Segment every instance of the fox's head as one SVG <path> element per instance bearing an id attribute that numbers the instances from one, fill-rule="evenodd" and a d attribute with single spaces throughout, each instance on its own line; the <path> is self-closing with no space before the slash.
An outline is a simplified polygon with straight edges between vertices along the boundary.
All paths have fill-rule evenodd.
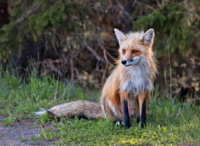
<path id="1" fill-rule="evenodd" d="M 121 63 L 125 66 L 137 65 L 138 64 L 146 57 L 150 57 L 152 54 L 152 47 L 154 40 L 154 35 L 155 37 L 154 30 L 152 29 L 150 29 L 145 32 L 139 32 L 133 33 L 133 32 L 126 34 L 115 28 L 114 31 L 118 41 L 120 47 L 119 48 L 120 59 Z"/>

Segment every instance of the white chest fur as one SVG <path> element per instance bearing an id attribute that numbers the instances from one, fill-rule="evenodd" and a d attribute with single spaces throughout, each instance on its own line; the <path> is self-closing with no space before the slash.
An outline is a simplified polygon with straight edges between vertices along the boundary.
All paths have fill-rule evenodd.
<path id="1" fill-rule="evenodd" d="M 152 81 L 150 79 L 151 72 L 149 63 L 147 62 L 140 62 L 140 64 L 132 66 L 126 67 L 124 67 L 124 72 L 121 76 L 122 81 L 120 87 L 121 85 L 121 91 L 125 91 L 126 89 L 127 93 L 129 93 L 134 94 L 132 95 L 136 96 L 145 91 L 145 90 L 150 91 L 153 89 Z"/>

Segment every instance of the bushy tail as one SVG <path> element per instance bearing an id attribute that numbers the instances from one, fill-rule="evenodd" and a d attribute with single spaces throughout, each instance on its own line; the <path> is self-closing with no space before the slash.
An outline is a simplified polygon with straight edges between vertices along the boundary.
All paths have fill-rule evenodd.
<path id="1" fill-rule="evenodd" d="M 73 118 L 77 116 L 78 117 L 83 118 L 96 119 L 100 119 L 104 117 L 104 113 L 103 111 L 100 103 L 90 102 L 92 101 L 80 100 L 76 100 L 78 101 L 74 101 L 59 105 L 57 105 L 49 109 L 41 109 L 43 110 L 35 113 L 37 115 L 42 115 L 46 113 L 48 113 L 52 116 L 54 116 L 58 118 L 64 117 L 69 118 Z"/>

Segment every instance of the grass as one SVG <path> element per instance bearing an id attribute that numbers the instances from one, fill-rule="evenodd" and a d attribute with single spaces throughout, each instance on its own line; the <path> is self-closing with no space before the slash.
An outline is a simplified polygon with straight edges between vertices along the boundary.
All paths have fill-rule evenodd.
<path id="1" fill-rule="evenodd" d="M 38 78 L 35 74 L 31 75 L 27 80 L 25 84 L 19 76 L 6 72 L 4 73 L 0 72 L 0 115 L 14 118 L 23 119 L 34 118 L 34 116 L 33 112 L 37 111 L 41 107 L 45 108 L 49 108 L 56 104 L 67 102 L 72 100 L 79 99 L 97 100 L 97 95 L 91 92 L 89 93 L 84 91 L 82 88 L 76 87 L 72 84 L 68 83 L 63 83 L 65 82 L 55 80 L 55 79 L 48 76 L 42 77 L 43 78 Z M 93 95 L 94 99 L 90 97 L 92 97 Z"/>
<path id="2" fill-rule="evenodd" d="M 57 145 L 63 144 L 76 145 L 115 145 L 113 144 L 122 145 L 139 145 L 150 144 L 154 145 L 159 144 L 200 144 L 200 108 L 197 106 L 190 103 L 185 103 L 175 100 L 175 98 L 160 98 L 157 90 L 153 93 L 153 98 L 150 107 L 150 112 L 147 121 L 148 125 L 143 129 L 137 124 L 135 120 L 131 120 L 132 127 L 129 129 L 125 129 L 121 126 L 116 126 L 110 119 L 103 119 L 98 121 L 92 120 L 64 119 L 58 122 L 58 120 L 50 119 L 45 115 L 41 117 L 35 122 L 35 126 L 41 126 L 42 132 L 31 139 L 38 139 L 46 141 L 54 140 Z M 77 99 L 84 99 L 97 101 L 100 94 L 98 91 L 86 91 L 70 83 L 66 83 L 62 81 L 58 81 L 53 78 L 47 76 L 38 78 L 34 73 L 28 78 L 26 83 L 23 82 L 20 77 L 11 73 L 2 71 L 0 74 L 0 116 L 5 117 L 3 123 L 5 126 L 12 125 L 16 120 L 29 119 L 35 119 L 34 112 L 39 110 L 40 107 L 49 108 L 55 105 Z M 54 126 L 46 127 L 41 125 L 48 123 Z M 22 136 L 21 141 L 27 141 Z"/>

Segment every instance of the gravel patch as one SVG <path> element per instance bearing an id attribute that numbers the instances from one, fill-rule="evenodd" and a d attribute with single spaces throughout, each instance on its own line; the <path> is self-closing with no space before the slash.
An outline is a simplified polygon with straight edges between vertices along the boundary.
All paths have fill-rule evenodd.
<path id="1" fill-rule="evenodd" d="M 34 120 L 23 120 L 18 122 L 14 122 L 12 126 L 4 126 L 2 121 L 2 117 L 0 117 L 1 118 L 0 125 L 0 146 L 23 146 L 40 145 L 54 145 L 54 143 L 53 141 L 49 141 L 37 140 L 31 139 L 41 133 L 41 128 L 39 124 L 37 125 L 39 126 L 34 126 L 36 121 Z M 46 126 L 50 127 L 53 125 L 47 124 L 43 126 L 47 127 Z"/>

